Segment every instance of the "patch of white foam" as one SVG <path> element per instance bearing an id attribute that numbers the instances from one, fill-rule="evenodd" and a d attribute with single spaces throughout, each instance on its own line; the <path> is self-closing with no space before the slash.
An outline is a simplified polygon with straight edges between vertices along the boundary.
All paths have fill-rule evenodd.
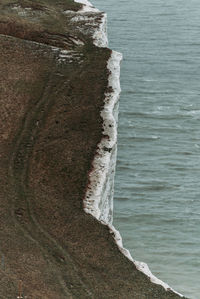
<path id="1" fill-rule="evenodd" d="M 107 15 L 104 13 L 101 14 L 101 19 L 97 22 L 94 17 L 94 15 L 88 15 L 83 13 L 81 14 L 80 15 L 78 11 L 75 16 L 71 18 L 71 21 L 76 23 L 77 22 L 84 22 L 84 26 L 90 27 L 91 32 L 93 29 L 93 36 L 92 34 L 94 44 L 99 47 L 108 47 L 107 30 Z M 83 31 L 84 33 L 84 28 Z"/>
<path id="2" fill-rule="evenodd" d="M 90 183 L 86 192 L 84 202 L 84 210 L 88 213 L 92 214 L 96 218 L 105 222 L 106 223 L 111 223 L 112 221 L 113 200 L 112 196 L 114 191 L 108 187 L 113 186 L 114 175 L 116 162 L 117 140 L 117 121 L 115 118 L 116 113 L 114 113 L 119 99 L 120 89 L 119 77 L 120 67 L 120 63 L 122 56 L 120 53 L 113 51 L 111 56 L 108 62 L 108 69 L 112 70 L 109 77 L 109 86 L 110 90 L 105 95 L 104 103 L 104 107 L 101 113 L 103 120 L 103 136 L 101 141 L 98 145 L 98 148 L 95 157 L 93 161 L 93 169 L 89 175 L 89 179 Z"/>
<path id="3" fill-rule="evenodd" d="M 71 21 L 76 22 L 84 22 L 82 21 L 86 22 L 88 21 L 89 22 L 90 22 L 94 20 L 93 15 L 82 15 L 78 14 L 80 15 L 75 15 L 71 20 Z"/>
<path id="4" fill-rule="evenodd" d="M 82 9 L 76 12 L 73 12 L 73 15 L 74 15 L 71 20 L 73 22 L 84 22 L 84 25 L 88 27 L 82 29 L 80 26 L 80 29 L 83 33 L 88 31 L 89 30 L 92 32 L 93 42 L 96 46 L 101 47 L 108 47 L 107 28 L 107 16 L 106 14 L 101 12 L 92 5 L 89 1 L 85 0 L 74 0 L 75 2 L 83 4 L 83 5 Z M 66 14 L 72 13 L 71 11 L 64 11 L 65 15 Z M 96 13 L 100 14 L 99 18 L 98 19 Z M 88 13 L 93 13 L 91 14 Z M 81 25 L 76 25 L 79 26 Z"/>
<path id="5" fill-rule="evenodd" d="M 99 12 L 99 10 L 92 5 L 88 0 L 75 0 L 73 1 L 79 3 L 83 4 L 83 6 L 81 10 L 81 11 L 86 12 Z"/>
<path id="6" fill-rule="evenodd" d="M 137 269 L 145 274 L 151 281 L 153 283 L 163 286 L 166 291 L 170 290 L 182 297 L 184 296 L 176 292 L 168 285 L 153 275 L 150 270 L 147 264 L 140 262 L 134 260 L 128 250 L 123 247 L 122 237 L 112 224 L 113 202 L 113 195 L 114 177 L 116 161 L 117 143 L 117 120 L 119 96 L 121 91 L 120 86 L 120 62 L 122 59 L 122 55 L 116 51 L 112 51 L 111 57 L 108 61 L 107 67 L 110 72 L 108 84 L 108 91 L 105 95 L 104 103 L 104 107 L 101 113 L 103 121 L 103 133 L 104 135 L 101 141 L 98 145 L 97 151 L 92 164 L 93 168 L 89 175 L 89 185 L 86 191 L 85 197 L 83 202 L 84 206 L 84 211 L 92 215 L 103 224 L 108 226 L 111 233 L 119 249 L 130 261 L 134 263 Z M 100 47 L 108 46 L 106 27 L 106 14 L 102 14 L 102 21 L 94 34 L 94 44 Z M 91 3 L 86 0 L 74 0 L 77 2 L 84 4 L 88 8 L 83 11 L 94 11 Z"/>
<path id="7" fill-rule="evenodd" d="M 104 12 L 104 14 L 102 14 L 101 20 L 99 26 L 98 25 L 98 30 L 96 30 L 93 36 L 94 40 L 94 44 L 99 47 L 108 47 L 107 29 L 107 16 Z"/>

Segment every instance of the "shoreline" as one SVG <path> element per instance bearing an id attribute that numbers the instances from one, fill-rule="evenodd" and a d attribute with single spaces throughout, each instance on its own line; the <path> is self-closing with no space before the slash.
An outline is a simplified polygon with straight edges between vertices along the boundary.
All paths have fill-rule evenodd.
<path id="1" fill-rule="evenodd" d="M 92 215 L 103 224 L 108 226 L 120 251 L 136 266 L 136 268 L 150 278 L 151 282 L 163 286 L 167 292 L 169 289 L 181 297 L 185 297 L 178 292 L 177 292 L 166 283 L 161 280 L 154 275 L 153 274 L 146 263 L 134 260 L 129 250 L 123 247 L 123 241 L 119 231 L 118 232 L 112 224 L 113 205 L 110 201 L 113 201 L 113 196 L 109 202 L 104 199 L 104 204 L 103 213 L 108 215 L 102 215 L 101 200 L 108 195 L 107 193 L 105 197 L 103 190 L 105 190 L 104 186 L 106 183 L 106 178 L 110 176 L 109 171 L 115 172 L 115 167 L 109 153 L 103 150 L 104 147 L 111 148 L 115 147 L 114 164 L 116 163 L 117 149 L 117 120 L 114 116 L 116 113 L 114 107 L 119 101 L 121 89 L 120 86 L 120 63 L 123 59 L 122 54 L 113 50 L 112 51 L 111 57 L 108 62 L 108 69 L 110 72 L 108 90 L 109 88 L 113 89 L 110 93 L 106 93 L 104 102 L 105 104 L 101 114 L 103 121 L 104 134 L 110 138 L 102 138 L 101 144 L 98 144 L 98 149 L 96 154 L 92 163 L 93 167 L 89 175 L 89 185 L 84 200 L 84 211 Z M 104 26 L 97 29 L 97 34 L 102 31 L 102 42 L 100 41 L 96 42 L 94 33 L 94 44 L 99 47 L 108 45 L 108 38 L 103 34 L 108 31 L 105 28 L 108 22 L 104 20 L 108 17 L 105 12 L 102 24 Z M 96 8 L 87 0 L 75 0 L 75 1 L 83 4 L 87 7 L 82 11 L 95 11 Z M 112 132 L 109 128 L 109 122 L 111 122 Z M 112 178 L 113 189 L 114 187 L 114 175 Z M 106 213 L 106 208 L 110 213 Z M 111 163 L 113 167 L 109 167 Z M 115 191 L 111 191 L 112 195 Z M 103 172 L 102 169 L 102 164 L 103 166 Z"/>

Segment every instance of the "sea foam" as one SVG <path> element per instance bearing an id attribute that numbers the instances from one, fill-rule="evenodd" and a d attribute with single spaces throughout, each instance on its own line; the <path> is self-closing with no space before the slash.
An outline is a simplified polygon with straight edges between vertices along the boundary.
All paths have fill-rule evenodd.
<path id="1" fill-rule="evenodd" d="M 136 268 L 147 276 L 148 276 L 152 283 L 158 284 L 164 287 L 167 291 L 171 290 L 182 297 L 184 296 L 176 292 L 167 284 L 152 274 L 147 264 L 133 259 L 129 251 L 124 247 L 120 233 L 116 230 L 112 224 L 113 218 L 113 204 L 114 182 L 114 176 L 116 163 L 117 145 L 117 125 L 118 103 L 121 90 L 120 87 L 120 62 L 122 59 L 122 54 L 112 50 L 111 56 L 108 61 L 107 66 L 110 73 L 108 83 L 108 88 L 109 92 L 105 93 L 104 103 L 104 107 L 101 113 L 103 121 L 103 134 L 109 137 L 103 137 L 101 141 L 98 145 L 98 148 L 92 164 L 92 170 L 89 175 L 89 184 L 84 199 L 84 211 L 92 215 L 103 224 L 108 226 L 111 234 L 114 236 L 114 239 L 119 249 L 129 260 L 135 264 Z M 93 35 L 95 45 L 101 47 L 105 47 L 108 45 L 108 41 L 106 32 L 106 14 L 102 14 L 102 22 L 98 23 L 96 30 Z M 83 8 L 78 12 L 83 14 L 86 12 L 99 12 L 88 0 L 76 0 L 75 1 L 83 4 Z"/>

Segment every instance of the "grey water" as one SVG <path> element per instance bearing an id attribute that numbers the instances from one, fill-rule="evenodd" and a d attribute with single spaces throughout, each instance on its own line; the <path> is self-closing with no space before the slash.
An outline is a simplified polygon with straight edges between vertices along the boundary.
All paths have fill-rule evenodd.
<path id="1" fill-rule="evenodd" d="M 129 249 L 134 259 L 146 262 L 154 274 L 179 292 L 190 298 L 196 299 L 200 298 L 200 0 L 91 0 L 94 5 L 108 14 L 108 33 L 111 48 L 123 53 L 124 60 L 121 66 L 121 92 L 118 135 L 118 157 L 115 184 L 115 195 L 114 224 L 121 233 L 123 238 L 124 246 Z"/>

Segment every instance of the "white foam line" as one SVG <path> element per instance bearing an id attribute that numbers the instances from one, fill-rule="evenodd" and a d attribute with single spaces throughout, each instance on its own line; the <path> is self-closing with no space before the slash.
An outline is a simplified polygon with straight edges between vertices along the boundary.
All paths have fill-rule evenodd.
<path id="1" fill-rule="evenodd" d="M 97 26 L 95 31 L 93 35 L 93 42 L 96 46 L 101 47 L 108 47 L 107 28 L 107 16 L 105 13 L 101 13 L 101 19 L 100 23 L 97 23 L 98 26 Z M 96 13 L 100 13 L 100 11 L 93 6 L 88 0 L 74 0 L 75 2 L 83 4 L 83 7 L 77 13 L 76 11 L 76 16 L 71 20 L 78 21 L 82 20 L 88 21 L 86 20 L 91 20 L 92 16 L 88 16 L 88 12 Z"/>
<path id="2" fill-rule="evenodd" d="M 122 239 L 120 233 L 116 230 L 112 224 L 109 224 L 107 219 L 100 213 L 102 212 L 100 208 L 101 204 L 101 199 L 106 196 L 103 194 L 106 183 L 107 178 L 109 174 L 110 155 L 101 149 L 105 146 L 108 147 L 113 147 L 117 142 L 117 125 L 115 119 L 113 115 L 114 107 L 117 102 L 119 98 L 120 90 L 119 76 L 120 72 L 120 61 L 122 56 L 119 52 L 112 51 L 111 57 L 108 62 L 108 68 L 110 71 L 109 82 L 109 86 L 113 90 L 109 93 L 105 94 L 105 103 L 104 108 L 101 113 L 103 120 L 104 133 L 110 137 L 107 139 L 103 138 L 98 147 L 97 153 L 93 161 L 93 169 L 90 175 L 90 183 L 88 189 L 86 193 L 86 197 L 84 201 L 85 212 L 89 213 L 99 220 L 103 219 L 102 224 L 108 225 L 110 232 L 113 236 L 117 245 L 118 245 L 119 249 L 129 260 L 133 262 L 138 270 L 142 272 L 150 278 L 151 282 L 160 285 L 164 287 L 166 291 L 172 290 L 175 293 L 183 297 L 183 296 L 175 291 L 167 284 L 152 274 L 147 264 L 142 262 L 135 261 L 132 257 L 130 253 L 127 249 L 123 247 Z"/>
<path id="3" fill-rule="evenodd" d="M 116 151 L 117 135 L 117 124 L 113 112 L 117 103 L 119 99 L 120 90 L 119 77 L 120 67 L 120 63 L 122 56 L 119 52 L 112 51 L 111 57 L 108 61 L 108 68 L 111 72 L 109 78 L 109 86 L 112 90 L 105 94 L 104 104 L 104 108 L 101 112 L 101 116 L 103 119 L 103 133 L 104 135 L 101 141 L 98 145 L 98 149 L 93 161 L 93 169 L 89 175 L 89 179 L 90 183 L 86 192 L 84 203 L 84 208 L 86 212 L 92 214 L 95 218 L 104 220 L 104 222 L 108 223 L 108 219 L 102 215 L 101 207 L 103 204 L 102 199 L 104 196 L 104 191 L 107 190 L 106 186 L 110 176 L 113 169 L 110 169 L 110 164 L 112 164 L 111 157 L 116 159 L 115 155 L 111 155 Z M 105 193 L 106 197 L 109 195 Z M 114 161 L 114 167 L 116 162 Z"/>
<path id="4" fill-rule="evenodd" d="M 127 249 L 123 247 L 123 244 L 121 236 L 119 232 L 112 225 L 108 225 L 110 232 L 113 236 L 117 245 L 118 245 L 119 250 L 132 262 L 133 262 L 137 269 L 142 272 L 147 276 L 148 276 L 151 282 L 155 284 L 157 284 L 163 286 L 166 291 L 173 291 L 173 292 L 181 297 L 183 297 L 183 295 L 179 293 L 174 290 L 166 283 L 159 279 L 154 275 L 153 275 L 148 266 L 146 263 L 137 261 L 133 259 L 130 253 Z M 106 225 L 105 222 L 104 224 Z"/>
<path id="5" fill-rule="evenodd" d="M 128 259 L 134 263 L 137 269 L 149 277 L 150 281 L 153 283 L 163 286 L 166 291 L 170 290 L 182 297 L 183 295 L 175 291 L 167 284 L 152 274 L 147 264 L 142 262 L 136 261 L 133 259 L 129 251 L 123 247 L 122 237 L 112 224 L 112 221 L 106 213 L 102 215 L 102 198 L 108 197 L 108 194 L 103 194 L 108 190 L 105 186 L 109 183 L 109 177 L 114 170 L 110 169 L 110 165 L 113 164 L 111 160 L 112 158 L 116 159 L 116 155 L 112 155 L 112 152 L 116 152 L 117 136 L 117 120 L 115 108 L 118 102 L 121 90 L 120 87 L 120 63 L 123 55 L 113 50 L 110 59 L 108 60 L 107 67 L 110 72 L 108 83 L 108 87 L 110 91 L 105 94 L 104 107 L 101 113 L 103 120 L 103 134 L 107 136 L 102 138 L 101 142 L 98 144 L 98 148 L 92 164 L 93 168 L 89 175 L 89 185 L 86 191 L 85 197 L 83 201 L 84 207 L 84 211 L 92 215 L 103 224 L 108 226 L 111 233 L 119 249 Z M 97 39 L 93 43 L 99 47 L 107 45 L 106 22 L 106 14 L 103 14 L 101 23 L 95 34 Z M 74 1 L 84 4 L 83 12 L 86 11 L 100 11 L 95 9 L 89 1 L 85 0 L 76 0 Z"/>

